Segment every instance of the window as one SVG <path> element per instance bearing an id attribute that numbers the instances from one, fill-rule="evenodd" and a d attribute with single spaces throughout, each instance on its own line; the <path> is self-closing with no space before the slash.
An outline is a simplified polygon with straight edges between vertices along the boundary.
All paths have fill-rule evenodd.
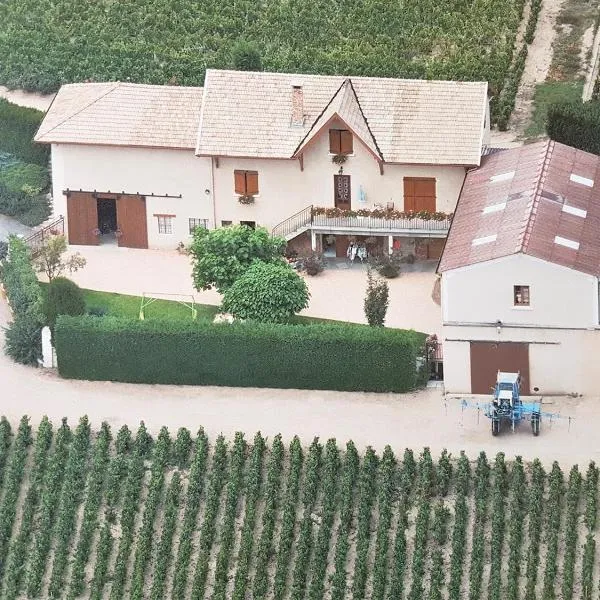
<path id="1" fill-rule="evenodd" d="M 172 225 L 173 219 L 175 215 L 154 214 L 157 219 L 158 225 L 158 234 L 173 234 Z"/>
<path id="2" fill-rule="evenodd" d="M 403 181 L 404 185 L 404 212 L 418 212 L 423 211 L 432 212 L 436 211 L 436 178 L 424 178 L 404 177 Z"/>
<path id="3" fill-rule="evenodd" d="M 232 221 L 230 220 L 222 220 L 221 222 L 221 226 L 224 227 L 230 226 L 232 225 Z"/>
<path id="4" fill-rule="evenodd" d="M 234 179 L 235 193 L 241 195 L 255 195 L 259 193 L 258 182 L 258 171 L 250 171 L 234 170 Z"/>
<path id="5" fill-rule="evenodd" d="M 514 285 L 514 306 L 530 306 L 530 290 L 529 286 L 519 285 Z"/>
<path id="6" fill-rule="evenodd" d="M 330 154 L 351 154 L 353 151 L 353 137 L 351 132 L 347 130 L 331 129 L 329 132 L 329 138 Z"/>
<path id="7" fill-rule="evenodd" d="M 189 231 L 190 235 L 193 234 L 194 230 L 199 227 L 206 229 L 208 228 L 208 219 L 190 218 L 189 219 Z"/>
<path id="8" fill-rule="evenodd" d="M 242 225 L 248 227 L 252 229 L 255 229 L 256 225 L 256 222 L 254 221 L 240 221 L 240 225 Z"/>

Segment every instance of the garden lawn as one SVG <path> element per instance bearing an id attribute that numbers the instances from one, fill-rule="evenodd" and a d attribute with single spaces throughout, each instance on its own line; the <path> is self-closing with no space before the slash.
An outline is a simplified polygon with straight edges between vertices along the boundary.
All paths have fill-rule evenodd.
<path id="1" fill-rule="evenodd" d="M 536 87 L 534 97 L 534 111 L 531 123 L 525 132 L 526 138 L 534 138 L 545 134 L 546 130 L 546 120 L 548 108 L 551 104 L 576 101 L 581 99 L 583 84 L 582 82 L 549 82 L 540 84 Z"/>

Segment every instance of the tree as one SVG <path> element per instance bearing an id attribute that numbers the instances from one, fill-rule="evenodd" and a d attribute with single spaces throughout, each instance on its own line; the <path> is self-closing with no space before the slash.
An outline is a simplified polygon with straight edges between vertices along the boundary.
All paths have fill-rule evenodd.
<path id="1" fill-rule="evenodd" d="M 266 229 L 262 228 L 252 229 L 245 226 L 232 226 L 209 230 L 200 227 L 194 231 L 193 240 L 190 251 L 192 258 L 194 287 L 198 290 L 205 290 L 215 288 L 221 293 L 225 292 L 240 276 L 244 274 L 253 262 L 257 260 L 264 262 L 282 262 L 286 241 L 282 238 L 272 237 Z"/>
<path id="2" fill-rule="evenodd" d="M 232 47 L 232 60 L 234 69 L 244 71 L 262 71 L 262 63 L 260 53 L 257 47 L 250 42 L 244 40 L 240 40 Z"/>
<path id="3" fill-rule="evenodd" d="M 42 324 L 37 316 L 33 311 L 16 314 L 13 321 L 5 328 L 5 351 L 7 355 L 17 362 L 23 364 L 37 366 L 39 360 L 42 356 L 42 351 L 41 336 Z"/>
<path id="4" fill-rule="evenodd" d="M 584 103 L 579 99 L 578 101 L 553 104 L 548 107 L 546 128 L 549 136 L 552 140 L 595 154 L 600 154 L 600 102 L 594 101 Z"/>
<path id="5" fill-rule="evenodd" d="M 279 323 L 288 321 L 294 314 L 307 307 L 310 294 L 305 281 L 287 264 L 283 262 L 274 262 L 268 263 L 257 261 L 224 293 L 223 304 L 223 309 L 238 318 L 264 322 Z"/>
<path id="6" fill-rule="evenodd" d="M 37 271 L 45 273 L 49 281 L 60 276 L 67 270 L 72 273 L 84 267 L 87 260 L 78 253 L 76 253 L 68 257 L 63 256 L 67 249 L 67 242 L 64 235 L 52 235 L 43 243 L 37 251 L 34 261 L 34 265 Z"/>
<path id="7" fill-rule="evenodd" d="M 43 304 L 43 311 L 47 324 L 53 331 L 56 320 L 59 315 L 66 315 L 75 316 L 85 314 L 86 306 L 82 290 L 72 281 L 63 277 L 56 277 L 48 284 Z"/>
<path id="8" fill-rule="evenodd" d="M 364 311 L 369 325 L 375 327 L 383 327 L 385 320 L 387 311 L 389 304 L 389 290 L 388 283 L 384 280 L 374 277 L 370 268 L 367 277 L 367 288 L 364 303 Z"/>

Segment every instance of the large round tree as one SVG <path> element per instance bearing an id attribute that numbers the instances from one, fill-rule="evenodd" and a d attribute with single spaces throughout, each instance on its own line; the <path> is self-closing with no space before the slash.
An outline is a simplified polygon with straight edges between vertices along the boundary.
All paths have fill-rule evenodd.
<path id="1" fill-rule="evenodd" d="M 223 303 L 223 310 L 232 314 L 237 318 L 266 322 L 277 323 L 286 322 L 295 314 L 308 306 L 309 294 L 305 281 L 285 262 L 279 262 L 265 263 L 257 260 L 224 294 Z"/>
<path id="2" fill-rule="evenodd" d="M 221 293 L 225 292 L 239 277 L 245 273 L 253 262 L 257 260 L 267 263 L 272 262 L 283 262 L 283 256 L 286 244 L 285 239 L 271 236 L 267 230 L 263 228 L 254 229 L 241 225 L 219 228 L 211 230 L 197 228 L 194 232 L 194 237 L 190 252 L 192 257 L 194 286 L 198 290 L 206 290 L 214 287 Z"/>

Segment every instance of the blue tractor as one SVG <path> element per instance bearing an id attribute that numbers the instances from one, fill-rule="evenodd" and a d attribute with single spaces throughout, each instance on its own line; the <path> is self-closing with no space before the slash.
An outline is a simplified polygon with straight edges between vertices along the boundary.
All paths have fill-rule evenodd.
<path id="1" fill-rule="evenodd" d="M 493 389 L 493 400 L 485 406 L 485 415 L 491 419 L 492 435 L 496 436 L 500 433 L 502 422 L 510 422 L 513 430 L 521 420 L 526 419 L 530 421 L 534 437 L 539 435 L 542 415 L 540 402 L 522 402 L 520 395 L 520 373 L 510 373 L 498 371 L 496 384 Z"/>

